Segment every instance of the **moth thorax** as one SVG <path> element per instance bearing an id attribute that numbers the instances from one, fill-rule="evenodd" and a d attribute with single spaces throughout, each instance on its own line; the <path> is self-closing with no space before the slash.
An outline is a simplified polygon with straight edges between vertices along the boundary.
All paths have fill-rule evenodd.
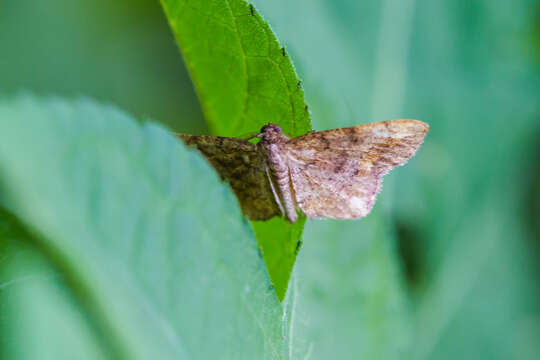
<path id="1" fill-rule="evenodd" d="M 282 151 L 280 144 L 274 143 L 266 143 L 262 145 L 263 151 L 267 162 L 270 167 L 272 171 L 282 171 L 287 168 L 287 167 Z"/>
<path id="2" fill-rule="evenodd" d="M 282 131 L 280 126 L 270 123 L 266 125 L 261 128 L 262 140 L 263 143 L 273 144 L 278 143 L 282 141 Z"/>

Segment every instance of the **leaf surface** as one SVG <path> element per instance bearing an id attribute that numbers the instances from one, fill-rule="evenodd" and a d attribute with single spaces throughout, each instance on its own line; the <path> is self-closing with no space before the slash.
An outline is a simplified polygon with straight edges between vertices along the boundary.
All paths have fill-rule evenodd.
<path id="1" fill-rule="evenodd" d="M 229 188 L 221 183 L 211 168 L 198 153 L 187 149 L 168 131 L 151 123 L 141 126 L 121 111 L 86 100 L 69 102 L 20 97 L 0 104 L 0 203 L 35 234 L 29 263 L 36 256 L 36 277 L 56 272 L 52 280 L 28 282 L 17 281 L 17 269 L 4 272 L 2 296 L 26 296 L 36 294 L 36 299 L 47 298 L 43 308 L 59 313 L 79 312 L 96 324 L 89 337 L 103 336 L 114 350 L 108 357 L 136 359 L 209 358 L 240 359 L 244 358 L 281 359 L 284 351 L 281 330 L 281 306 L 273 292 L 251 228 L 244 220 Z M 23 331 L 45 316 L 31 312 L 19 318 L 27 299 L 4 316 Z M 52 322 L 49 337 L 60 336 L 66 325 Z M 8 252 L 0 265 L 4 269 L 14 254 Z M 80 328 L 80 315 L 72 315 L 70 321 Z M 37 346 L 33 351 L 38 354 L 43 347 Z"/>
<path id="2" fill-rule="evenodd" d="M 331 358 L 348 359 L 389 359 L 404 358 L 410 345 L 410 319 L 405 290 L 401 283 L 400 267 L 396 258 L 392 234 L 388 229 L 388 224 L 374 213 L 360 222 L 328 220 L 308 223 L 304 232 L 305 243 L 298 257 L 288 294 L 284 304 L 292 309 L 288 336 L 291 340 L 290 347 L 295 359 L 327 359 Z"/>

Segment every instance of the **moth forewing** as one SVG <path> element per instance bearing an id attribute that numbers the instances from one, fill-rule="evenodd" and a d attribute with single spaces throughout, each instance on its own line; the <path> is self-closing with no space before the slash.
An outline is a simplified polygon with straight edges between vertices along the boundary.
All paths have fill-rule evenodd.
<path id="1" fill-rule="evenodd" d="M 229 183 L 239 202 L 244 214 L 253 220 L 266 220 L 282 214 L 277 205 L 266 177 L 266 167 L 263 155 L 259 150 L 256 145 L 245 140 L 232 138 L 209 136 L 197 136 L 181 134 L 176 134 L 188 145 L 197 148 L 207 159 L 223 180 Z"/>
<path id="2" fill-rule="evenodd" d="M 291 178 L 298 206 L 310 218 L 325 218 L 344 219 L 364 217 L 370 212 L 381 186 L 382 176 L 395 166 L 403 165 L 417 150 L 429 128 L 427 124 L 416 120 L 395 120 L 391 121 L 379 122 L 354 127 L 314 132 L 290 140 L 287 144 L 287 148 Z"/>
<path id="3" fill-rule="evenodd" d="M 262 139 L 257 145 L 241 139 L 204 136 L 178 135 L 189 145 L 196 146 L 208 159 L 224 180 L 230 184 L 236 195 L 245 214 L 253 220 L 265 220 L 282 213 L 292 222 L 297 220 L 297 207 L 309 218 L 325 218 L 344 219 L 364 217 L 370 212 L 380 188 L 383 175 L 396 166 L 402 165 L 415 154 L 430 126 L 418 120 L 392 120 L 339 129 L 310 133 L 291 139 L 282 134 L 279 125 L 269 124 L 263 127 L 257 137 Z"/>

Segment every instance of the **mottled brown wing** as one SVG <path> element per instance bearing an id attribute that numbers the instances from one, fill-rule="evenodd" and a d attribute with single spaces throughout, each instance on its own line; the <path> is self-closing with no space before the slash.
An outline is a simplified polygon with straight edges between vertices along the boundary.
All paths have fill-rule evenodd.
<path id="1" fill-rule="evenodd" d="M 198 136 L 177 134 L 186 144 L 197 148 L 208 160 L 223 180 L 229 183 L 240 203 L 243 213 L 253 220 L 266 220 L 274 216 L 280 216 L 281 212 L 274 198 L 265 170 L 263 157 L 257 149 L 256 145 L 245 140 L 240 139 L 209 136 Z"/>
<path id="2" fill-rule="evenodd" d="M 382 177 L 395 166 L 403 165 L 409 158 L 413 156 L 421 144 L 429 128 L 428 124 L 415 120 L 394 120 L 367 124 L 359 126 L 311 133 L 290 140 L 286 145 L 291 178 L 298 206 L 309 218 L 325 218 L 346 219 L 366 216 L 371 210 L 381 186 Z"/>

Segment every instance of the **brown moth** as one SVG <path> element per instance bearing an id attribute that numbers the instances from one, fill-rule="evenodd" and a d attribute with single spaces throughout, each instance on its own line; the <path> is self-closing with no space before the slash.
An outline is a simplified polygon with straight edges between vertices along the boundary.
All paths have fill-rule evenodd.
<path id="1" fill-rule="evenodd" d="M 422 143 L 429 128 L 428 124 L 415 120 L 393 120 L 366 124 L 358 126 L 317 132 L 313 131 L 293 139 L 283 134 L 279 126 L 271 123 L 262 127 L 260 133 L 250 138 L 261 138 L 257 145 L 244 139 L 177 134 L 186 144 L 196 147 L 209 161 L 223 179 L 230 184 L 238 199 L 244 213 L 252 220 L 266 220 L 274 216 L 285 215 L 292 224 L 298 219 L 297 209 L 301 210 L 308 218 L 352 219 L 364 217 L 370 212 L 381 187 L 382 177 L 394 167 L 405 164 L 415 153 Z"/>

